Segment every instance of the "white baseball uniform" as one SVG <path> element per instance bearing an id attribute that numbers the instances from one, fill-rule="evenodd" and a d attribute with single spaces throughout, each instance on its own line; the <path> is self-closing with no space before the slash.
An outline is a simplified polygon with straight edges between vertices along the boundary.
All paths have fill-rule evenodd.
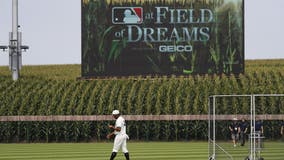
<path id="1" fill-rule="evenodd" d="M 115 128 L 119 127 L 121 128 L 121 132 L 115 131 L 115 136 L 116 134 L 114 141 L 113 152 L 118 152 L 120 148 L 122 148 L 122 152 L 124 153 L 128 153 L 127 147 L 126 140 L 129 139 L 128 135 L 126 133 L 126 126 L 125 119 L 121 116 L 120 116 L 116 119 Z"/>

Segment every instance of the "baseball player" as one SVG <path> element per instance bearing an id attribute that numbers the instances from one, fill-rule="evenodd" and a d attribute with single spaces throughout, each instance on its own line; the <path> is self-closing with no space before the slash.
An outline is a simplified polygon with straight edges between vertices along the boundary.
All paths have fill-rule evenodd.
<path id="1" fill-rule="evenodd" d="M 240 136 L 241 146 L 244 146 L 246 137 L 246 135 L 248 128 L 248 124 L 245 120 L 243 117 L 239 125 L 240 129 Z"/>
<path id="2" fill-rule="evenodd" d="M 257 117 L 256 116 L 255 127 L 255 132 L 257 132 L 261 134 L 262 136 L 264 133 L 263 124 L 261 120 Z"/>
<path id="3" fill-rule="evenodd" d="M 234 118 L 232 123 L 229 125 L 229 129 L 231 132 L 231 136 L 233 143 L 234 147 L 236 147 L 236 144 L 239 138 L 240 128 L 238 123 L 237 122 L 237 118 Z"/>
<path id="4" fill-rule="evenodd" d="M 114 130 L 113 131 L 113 132 L 107 135 L 108 140 L 109 139 L 114 136 L 115 136 L 113 149 L 112 152 L 110 159 L 111 160 L 113 160 L 116 156 L 118 151 L 122 148 L 122 152 L 124 153 L 126 160 L 130 160 L 129 158 L 129 154 L 127 149 L 127 145 L 126 143 L 127 139 L 129 139 L 128 135 L 126 133 L 126 125 L 125 120 L 120 114 L 119 110 L 114 110 L 112 113 L 112 115 L 116 120 L 115 126 L 111 125 L 109 125 L 109 128 Z"/>

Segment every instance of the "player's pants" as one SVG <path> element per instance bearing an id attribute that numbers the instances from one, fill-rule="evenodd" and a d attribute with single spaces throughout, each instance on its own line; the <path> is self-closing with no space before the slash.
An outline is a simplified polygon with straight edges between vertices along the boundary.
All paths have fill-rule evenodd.
<path id="1" fill-rule="evenodd" d="M 241 130 L 240 136 L 241 146 L 243 146 L 245 144 L 246 134 L 242 131 Z"/>
<path id="2" fill-rule="evenodd" d="M 113 152 L 118 152 L 120 148 L 122 148 L 122 152 L 124 153 L 128 153 L 127 146 L 126 142 L 128 138 L 129 138 L 127 134 L 121 134 L 123 135 L 118 134 L 117 136 L 116 134 L 114 141 Z"/>
<path id="3" fill-rule="evenodd" d="M 239 134 L 237 133 L 232 133 L 231 136 L 232 140 L 238 141 L 239 139 Z"/>

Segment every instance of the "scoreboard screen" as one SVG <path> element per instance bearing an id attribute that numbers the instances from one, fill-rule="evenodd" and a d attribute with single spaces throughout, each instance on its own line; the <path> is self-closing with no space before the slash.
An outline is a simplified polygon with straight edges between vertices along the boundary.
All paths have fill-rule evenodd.
<path id="1" fill-rule="evenodd" d="M 138 0 L 82 0 L 81 4 L 82 10 L 82 77 L 116 76 L 157 75 L 172 75 L 233 74 L 239 74 L 244 72 L 244 0 Z"/>

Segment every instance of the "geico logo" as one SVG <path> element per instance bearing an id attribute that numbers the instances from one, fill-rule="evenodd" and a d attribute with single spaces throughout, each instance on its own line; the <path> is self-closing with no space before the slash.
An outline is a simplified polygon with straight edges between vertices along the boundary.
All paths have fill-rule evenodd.
<path id="1" fill-rule="evenodd" d="M 192 46 L 190 45 L 163 45 L 159 46 L 159 51 L 162 52 L 191 52 L 192 50 Z"/>

